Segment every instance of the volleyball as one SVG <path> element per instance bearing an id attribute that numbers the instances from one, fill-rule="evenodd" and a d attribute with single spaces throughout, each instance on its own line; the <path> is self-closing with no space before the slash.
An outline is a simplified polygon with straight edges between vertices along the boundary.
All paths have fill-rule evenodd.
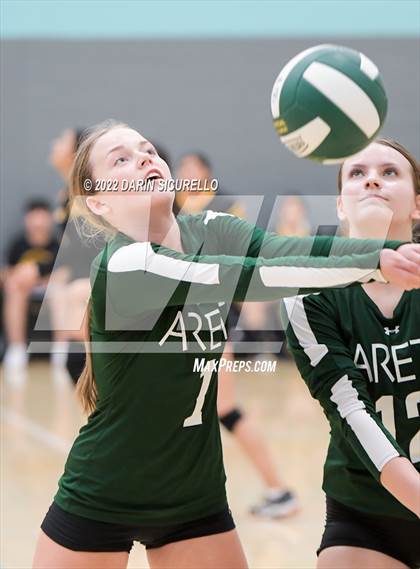
<path id="1" fill-rule="evenodd" d="M 319 45 L 303 51 L 290 60 L 281 71 L 275 81 L 271 96 L 271 109 L 275 128 L 282 142 L 299 158 L 306 158 L 324 163 L 338 163 L 361 150 L 375 138 L 384 123 L 387 110 L 387 99 L 385 89 L 377 66 L 361 52 L 345 47 L 333 45 Z"/>

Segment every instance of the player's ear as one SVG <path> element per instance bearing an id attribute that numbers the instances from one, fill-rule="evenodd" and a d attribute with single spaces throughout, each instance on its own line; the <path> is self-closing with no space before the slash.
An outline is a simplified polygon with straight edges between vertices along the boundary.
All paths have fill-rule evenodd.
<path id="1" fill-rule="evenodd" d="M 416 221 L 416 222 L 420 220 L 420 194 L 418 195 L 416 195 L 415 202 L 415 208 L 412 213 L 411 216 L 414 221 Z"/>
<path id="2" fill-rule="evenodd" d="M 337 210 L 337 215 L 339 220 L 342 221 L 346 220 L 346 216 L 344 212 L 342 195 L 338 195 L 336 204 Z"/>
<path id="3" fill-rule="evenodd" d="M 110 210 L 109 205 L 98 196 L 88 196 L 86 199 L 87 206 L 94 214 L 102 216 L 108 214 Z"/>

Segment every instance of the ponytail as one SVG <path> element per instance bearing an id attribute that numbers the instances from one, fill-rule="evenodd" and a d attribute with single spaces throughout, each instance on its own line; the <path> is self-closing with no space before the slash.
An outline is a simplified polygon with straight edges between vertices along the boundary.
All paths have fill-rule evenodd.
<path id="1" fill-rule="evenodd" d="M 93 371 L 92 356 L 90 342 L 90 325 L 92 308 L 91 303 L 91 299 L 89 301 L 85 317 L 83 323 L 83 329 L 86 352 L 86 359 L 84 368 L 77 383 L 76 390 L 76 394 L 81 402 L 84 411 L 89 415 L 95 410 L 98 396 L 97 386 Z"/>
<path id="2" fill-rule="evenodd" d="M 91 193 L 86 185 L 86 180 L 92 182 L 92 170 L 90 162 L 90 154 L 94 145 L 99 138 L 114 128 L 129 128 L 124 123 L 108 120 L 84 132 L 76 154 L 69 180 L 69 195 L 77 227 L 82 237 L 91 238 L 101 234 L 110 237 L 117 233 L 115 229 L 106 222 L 103 218 L 92 213 L 87 206 L 86 199 Z M 85 366 L 77 383 L 76 392 L 85 412 L 89 414 L 95 410 L 98 396 L 97 384 L 94 376 L 90 338 L 90 325 L 92 308 L 90 300 L 83 323 L 83 328 L 86 351 L 86 357 Z"/>

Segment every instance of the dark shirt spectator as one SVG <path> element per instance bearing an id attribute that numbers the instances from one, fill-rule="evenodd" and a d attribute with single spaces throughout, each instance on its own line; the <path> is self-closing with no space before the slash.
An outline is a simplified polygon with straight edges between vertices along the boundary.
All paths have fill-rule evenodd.
<path id="1" fill-rule="evenodd" d="M 24 219 L 24 231 L 11 242 L 7 251 L 7 260 L 8 266 L 4 273 L 4 324 L 8 346 L 4 360 L 6 367 L 22 367 L 27 363 L 26 343 L 26 325 L 28 306 L 31 295 L 37 287 L 45 287 L 59 249 L 59 243 L 54 234 L 54 222 L 48 203 L 43 200 L 33 200 L 26 205 Z"/>

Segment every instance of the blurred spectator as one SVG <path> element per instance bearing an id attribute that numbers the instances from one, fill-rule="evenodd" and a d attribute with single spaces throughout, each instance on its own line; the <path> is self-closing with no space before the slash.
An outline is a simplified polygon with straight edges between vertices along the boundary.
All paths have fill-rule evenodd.
<path id="1" fill-rule="evenodd" d="M 278 211 L 275 229 L 275 231 L 278 235 L 285 236 L 293 236 L 300 237 L 309 236 L 311 228 L 304 201 L 301 197 L 295 195 L 285 197 Z"/>
<path id="2" fill-rule="evenodd" d="M 211 164 L 208 158 L 203 154 L 199 152 L 191 152 L 181 157 L 176 170 L 176 178 L 180 180 L 198 180 L 198 186 L 201 191 L 180 191 L 176 192 L 174 204 L 174 211 L 176 215 L 182 211 L 183 214 L 193 214 L 208 209 L 230 213 L 239 217 L 245 217 L 245 209 L 241 203 L 233 196 L 227 196 L 219 187 L 216 192 L 211 189 L 210 184 L 213 178 Z"/>
<path id="3" fill-rule="evenodd" d="M 65 268 L 67 275 L 66 281 L 81 277 L 89 277 L 90 263 L 100 249 L 87 247 L 81 240 L 77 232 L 76 227 L 72 222 L 74 218 L 70 211 L 68 190 L 67 185 L 75 155 L 84 135 L 84 129 L 66 129 L 52 142 L 49 161 L 61 176 L 64 184 L 58 195 L 58 205 L 54 212 L 54 217 L 62 235 L 62 239 L 59 257 L 57 261 L 57 269 Z"/>
<path id="4" fill-rule="evenodd" d="M 25 367 L 28 357 L 26 347 L 26 333 L 28 304 L 32 295 L 41 296 L 45 291 L 48 278 L 51 273 L 58 250 L 59 244 L 54 234 L 54 223 L 49 204 L 43 200 L 39 199 L 30 201 L 25 207 L 24 222 L 24 231 L 9 244 L 6 255 L 7 265 L 3 275 L 4 287 L 4 326 L 8 345 L 4 359 L 5 367 Z"/>
<path id="5" fill-rule="evenodd" d="M 49 162 L 57 171 L 61 176 L 66 185 L 59 193 L 58 200 L 59 204 L 54 213 L 54 219 L 63 232 L 66 226 L 69 216 L 69 203 L 67 186 L 67 182 L 73 163 L 75 154 L 79 145 L 83 138 L 84 129 L 66 129 L 52 142 L 49 158 Z"/>
<path id="6" fill-rule="evenodd" d="M 69 340 L 82 341 L 82 333 L 80 329 L 84 311 L 90 293 L 89 276 L 91 262 L 98 252 L 100 244 L 88 246 L 82 242 L 79 236 L 70 211 L 67 183 L 73 164 L 75 155 L 84 135 L 84 129 L 66 129 L 52 143 L 49 161 L 63 179 L 64 187 L 59 193 L 58 200 L 59 204 L 54 213 L 55 220 L 59 227 L 62 235 L 60 250 L 56 266 L 53 285 L 50 289 L 48 300 L 51 310 L 55 341 L 51 352 L 51 362 L 54 367 L 59 370 L 65 367 L 67 361 L 74 356 L 68 354 Z M 75 358 L 80 360 L 83 368 L 84 355 L 76 352 Z"/>
<path id="7" fill-rule="evenodd" d="M 335 236 L 341 233 L 337 223 L 329 224 L 323 224 L 313 227 L 310 222 L 308 215 L 307 205 L 304 199 L 298 195 L 290 195 L 283 199 L 277 213 L 277 217 L 274 230 L 278 235 L 303 237 L 311 235 L 322 236 Z"/>
<path id="8" fill-rule="evenodd" d="M 420 223 L 418 223 L 414 226 L 413 231 L 413 241 L 417 243 L 420 243 Z"/>

